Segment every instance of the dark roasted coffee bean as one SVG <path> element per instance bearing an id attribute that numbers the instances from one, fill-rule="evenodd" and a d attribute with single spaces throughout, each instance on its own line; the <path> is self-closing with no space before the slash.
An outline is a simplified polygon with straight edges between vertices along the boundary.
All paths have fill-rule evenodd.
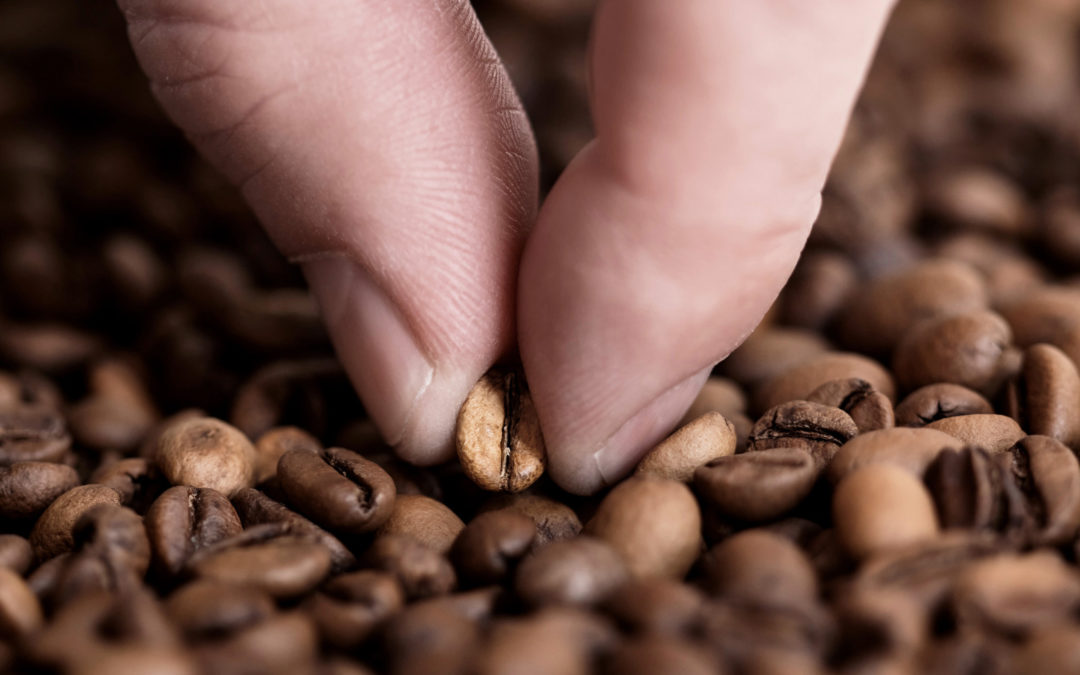
<path id="1" fill-rule="evenodd" d="M 1028 436 L 1003 453 L 994 457 L 1003 472 L 1010 475 L 1024 499 L 1014 501 L 1012 506 L 1023 510 L 1037 530 L 1029 535 L 1038 544 L 1061 544 L 1074 538 L 1080 525 L 1080 464 L 1071 450 L 1058 441 L 1046 436 Z M 1014 520 L 1022 519 L 1014 516 Z"/>
<path id="2" fill-rule="evenodd" d="M 71 550 L 74 544 L 72 529 L 81 516 L 96 504 L 107 504 L 120 505 L 120 494 L 104 485 L 80 485 L 67 491 L 55 499 L 37 520 L 31 533 L 29 539 L 38 561 L 43 561 Z"/>
<path id="3" fill-rule="evenodd" d="M 522 374 L 518 372 L 494 370 L 485 375 L 474 387 L 463 405 L 457 419 L 456 440 L 457 454 L 465 472 L 480 488 L 493 491 L 520 492 L 536 481 L 542 474 L 546 465 L 546 452 L 534 406 Z"/>
<path id="4" fill-rule="evenodd" d="M 361 570 L 336 577 L 327 582 L 322 589 L 305 603 L 305 609 L 311 616 L 316 625 L 323 640 L 336 648 L 348 650 L 359 646 L 390 618 L 404 607 L 406 601 L 405 594 L 396 577 L 391 573 L 372 570 Z"/>
<path id="5" fill-rule="evenodd" d="M 630 577 L 625 563 L 615 549 L 602 540 L 583 535 L 573 539 L 553 542 L 528 555 L 518 567 L 515 575 L 514 588 L 523 601 L 536 606 L 552 604 L 591 605 L 604 600 Z"/>
<path id="6" fill-rule="evenodd" d="M 293 536 L 279 536 L 279 529 L 271 524 L 250 529 L 210 547 L 198 550 L 189 559 L 187 568 L 196 577 L 230 583 L 247 584 L 264 590 L 275 597 L 286 598 L 299 596 L 317 586 L 329 573 L 331 564 L 330 555 L 326 549 L 309 540 Z"/>
<path id="7" fill-rule="evenodd" d="M 61 605 L 84 593 L 101 590 L 129 594 L 140 584 L 150 564 L 150 546 L 141 518 L 129 509 L 111 504 L 98 504 L 87 510 L 73 528 L 76 549 L 68 559 L 51 594 L 53 601 Z"/>
<path id="8" fill-rule="evenodd" d="M 818 588 L 815 572 L 805 554 L 791 542 L 777 535 L 760 530 L 748 530 L 733 536 L 710 549 L 702 561 L 706 589 L 713 595 L 731 600 L 767 607 L 802 606 L 812 605 L 817 602 Z"/>
<path id="9" fill-rule="evenodd" d="M 19 574 L 7 568 L 0 568 L 0 634 L 6 641 L 21 638 L 38 630 L 44 621 L 43 611 L 37 598 Z"/>
<path id="10" fill-rule="evenodd" d="M 23 576 L 28 570 L 33 562 L 33 551 L 28 540 L 18 535 L 10 534 L 0 534 L 0 567 L 8 569 Z"/>
<path id="11" fill-rule="evenodd" d="M 77 472 L 69 466 L 50 462 L 34 462 L 18 462 L 8 466 L 0 466 L 0 515 L 7 519 L 16 520 L 28 519 L 36 516 L 46 509 L 57 497 L 80 484 Z"/>
<path id="12" fill-rule="evenodd" d="M 689 483 L 696 469 L 714 459 L 733 454 L 736 448 L 737 438 L 734 426 L 718 412 L 709 412 L 681 427 L 647 453 L 638 463 L 635 473 L 645 474 Z"/>
<path id="13" fill-rule="evenodd" d="M 921 427 L 944 418 L 972 414 L 988 414 L 994 412 L 992 405 L 979 393 L 961 385 L 949 383 L 938 383 L 925 386 L 915 390 L 895 407 L 896 425 L 907 427 Z"/>
<path id="14" fill-rule="evenodd" d="M 319 436 L 326 421 L 326 403 L 324 389 L 326 383 L 338 380 L 345 384 L 341 364 L 332 358 L 313 358 L 273 362 L 259 369 L 241 385 L 234 398 L 229 420 L 248 437 L 257 438 L 272 428 L 283 424 L 286 411 L 296 407 L 295 416 L 303 421 L 304 428 Z"/>
<path id="15" fill-rule="evenodd" d="M 261 491 L 245 487 L 231 499 L 243 524 L 247 527 L 270 524 L 278 526 L 286 533 L 310 539 L 318 543 L 330 553 L 334 572 L 340 572 L 353 566 L 356 561 L 354 556 L 339 539 L 307 519 L 267 496 Z"/>
<path id="16" fill-rule="evenodd" d="M 1036 344 L 1027 348 L 1024 353 L 1022 370 L 1010 383 L 1007 393 L 1008 414 L 1016 420 L 1028 433 L 1049 436 L 1073 448 L 1080 447 L 1080 374 L 1072 360 L 1058 348 L 1048 344 Z"/>
<path id="17" fill-rule="evenodd" d="M 1013 418 L 1002 415 L 990 414 L 975 414 L 945 418 L 929 424 L 926 428 L 943 431 L 967 444 L 982 447 L 992 453 L 998 453 L 1006 450 L 1026 435 Z"/>
<path id="18" fill-rule="evenodd" d="M 169 618 L 189 639 L 196 640 L 225 636 L 259 623 L 274 614 L 276 610 L 273 600 L 269 594 L 252 586 L 211 580 L 196 580 L 185 585 L 173 592 L 165 602 L 164 608 Z"/>
<path id="19" fill-rule="evenodd" d="M 21 405 L 16 407 L 0 409 L 0 463 L 5 465 L 25 461 L 58 462 L 71 447 L 71 437 L 68 432 L 63 417 L 54 408 L 41 406 Z"/>
<path id="20" fill-rule="evenodd" d="M 514 564 L 531 549 L 536 535 L 536 528 L 532 520 L 526 516 L 509 509 L 502 509 L 478 514 L 458 536 L 449 554 L 460 577 L 469 582 L 479 585 L 500 583 L 512 570 Z"/>
<path id="21" fill-rule="evenodd" d="M 935 429 L 896 427 L 862 434 L 845 443 L 827 467 L 827 475 L 833 484 L 839 483 L 842 478 L 860 467 L 872 464 L 887 463 L 905 468 L 919 477 L 944 448 L 961 449 L 965 443 L 954 436 Z"/>
<path id="22" fill-rule="evenodd" d="M 250 487 L 254 482 L 255 449 L 250 441 L 236 428 L 214 418 L 196 418 L 177 422 L 162 432 L 156 456 L 156 462 L 162 473 L 171 484 L 214 489 L 229 497 L 244 487 Z"/>
<path id="23" fill-rule="evenodd" d="M 843 478 L 836 487 L 833 500 L 833 517 L 840 540 L 848 551 L 856 558 L 863 559 L 878 553 L 932 538 L 938 533 L 938 523 L 932 500 L 919 478 L 903 468 L 889 464 L 874 464 L 857 469 Z"/>
<path id="24" fill-rule="evenodd" d="M 718 672 L 719 666 L 714 654 L 701 645 L 682 639 L 657 636 L 647 636 L 642 639 L 624 642 L 608 660 L 605 672 L 621 675 L 644 675 L 652 673 L 683 673 L 687 675 L 706 675 Z"/>
<path id="25" fill-rule="evenodd" d="M 146 513 L 145 522 L 156 566 L 160 571 L 170 577 L 179 574 L 193 553 L 240 533 L 243 528 L 235 509 L 225 497 L 212 489 L 177 486 L 167 490 L 154 502 Z"/>
<path id="26" fill-rule="evenodd" d="M 376 538 L 364 557 L 365 561 L 371 566 L 393 574 L 409 599 L 423 598 L 449 593 L 455 586 L 457 581 L 453 566 L 445 556 L 435 551 L 408 535 L 394 534 L 385 534 Z"/>
<path id="27" fill-rule="evenodd" d="M 875 390 L 869 382 L 858 378 L 847 378 L 824 383 L 807 396 L 808 401 L 838 408 L 847 413 L 855 423 L 860 433 L 894 427 L 894 414 L 892 402 L 886 396 Z"/>
<path id="28" fill-rule="evenodd" d="M 783 515 L 796 506 L 811 490 L 820 472 L 820 467 L 806 450 L 794 446 L 742 453 L 717 459 L 695 471 L 694 486 L 702 500 L 725 516 L 752 522 L 766 521 Z"/>
<path id="29" fill-rule="evenodd" d="M 357 454 L 340 448 L 330 448 L 317 453 L 304 449 L 294 449 L 284 454 L 279 461 L 277 473 L 281 489 L 296 508 L 322 526 L 333 531 L 357 534 L 373 531 L 387 521 L 393 511 L 396 489 L 392 479 L 381 467 Z"/>
<path id="30" fill-rule="evenodd" d="M 909 390 L 939 382 L 948 382 L 963 385 L 991 397 L 1010 374 L 1010 358 L 1008 354 L 1012 340 L 1012 333 L 1004 319 L 995 313 L 987 311 L 976 311 L 922 322 L 910 328 L 903 336 L 896 348 L 893 359 L 893 368 L 902 389 Z"/>
<path id="31" fill-rule="evenodd" d="M 839 408 L 807 401 L 790 401 L 770 409 L 755 423 L 748 441 L 748 451 L 757 451 L 783 447 L 797 447 L 807 450 L 820 466 L 826 466 L 842 445 L 859 433 L 859 429 L 849 415 Z"/>
<path id="32" fill-rule="evenodd" d="M 582 525 L 576 513 L 566 504 L 538 495 L 521 493 L 510 495 L 498 495 L 484 505 L 483 511 L 505 509 L 524 515 L 532 520 L 536 529 L 535 545 L 539 546 L 554 541 L 571 538 L 581 533 Z"/>
<path id="33" fill-rule="evenodd" d="M 586 525 L 585 532 L 605 540 L 622 557 L 631 575 L 638 577 L 658 575 L 679 579 L 683 578 L 701 552 L 702 545 L 700 509 L 691 491 L 681 482 L 645 476 L 636 476 L 625 480 L 609 492 Z"/>
<path id="34" fill-rule="evenodd" d="M 90 482 L 105 485 L 114 489 L 120 494 L 122 503 L 140 512 L 144 511 L 150 500 L 166 486 L 151 462 L 143 457 L 133 457 L 119 460 L 101 467 L 92 474 Z"/>
<path id="35" fill-rule="evenodd" d="M 416 495 L 401 495 L 395 500 L 393 512 L 377 534 L 403 534 L 411 536 L 439 553 L 448 553 L 457 537 L 465 526 L 461 519 L 442 503 L 427 497 Z"/>
<path id="36" fill-rule="evenodd" d="M 980 530 L 1005 528 L 1009 517 L 1009 506 L 1005 483 L 1009 478 L 992 456 L 981 448 L 968 446 L 960 450 L 945 449 L 928 467 L 924 476 L 924 481 L 934 501 L 941 528 L 963 528 Z"/>
<path id="37" fill-rule="evenodd" d="M 292 449 L 307 450 L 318 453 L 322 451 L 322 447 L 317 439 L 306 431 L 292 426 L 272 428 L 260 436 L 255 444 L 256 456 L 255 480 L 256 484 L 264 483 L 277 475 L 278 463 L 282 455 Z"/>
<path id="38" fill-rule="evenodd" d="M 856 378 L 866 380 L 878 391 L 891 400 L 895 397 L 896 390 L 892 375 L 876 361 L 860 354 L 844 352 L 827 352 L 791 368 L 764 382 L 754 390 L 754 409 L 764 411 L 789 401 L 803 400 L 818 387 L 832 380 Z"/>

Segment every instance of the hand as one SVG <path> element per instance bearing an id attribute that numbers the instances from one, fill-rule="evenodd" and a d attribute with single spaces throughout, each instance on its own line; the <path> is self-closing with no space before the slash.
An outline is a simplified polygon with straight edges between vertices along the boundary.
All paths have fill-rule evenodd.
<path id="1" fill-rule="evenodd" d="M 753 329 L 790 274 L 819 207 L 819 194 L 892 0 L 605 0 L 596 11 L 591 48 L 590 101 L 597 135 L 563 173 L 537 215 L 537 154 L 529 125 L 497 56 L 466 0 L 119 0 L 137 56 L 165 110 L 209 159 L 237 184 L 280 250 L 303 267 L 340 357 L 378 428 L 407 460 L 430 464 L 450 457 L 456 411 L 477 379 L 517 342 L 548 446 L 551 474 L 565 489 L 586 494 L 623 475 L 682 415 L 711 369 Z"/>

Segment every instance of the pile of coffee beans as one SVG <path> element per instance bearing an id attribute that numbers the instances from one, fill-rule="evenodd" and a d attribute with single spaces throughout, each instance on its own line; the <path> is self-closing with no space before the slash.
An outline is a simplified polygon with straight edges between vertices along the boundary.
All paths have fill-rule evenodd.
<path id="1" fill-rule="evenodd" d="M 352 673 L 1054 673 L 1080 670 L 1080 168 L 1080 3 L 1067 0 L 900 1 L 824 194 L 822 213 L 794 276 L 756 332 L 715 371 L 679 428 L 643 458 L 633 475 L 592 498 L 568 495 L 544 476 L 543 444 L 520 372 L 496 370 L 480 382 L 459 416 L 459 461 L 426 469 L 405 464 L 380 441 L 335 359 L 301 278 L 270 245 L 233 190 L 203 164 L 157 110 L 131 57 L 119 12 L 106 0 L 8 0 L 0 6 L 0 623 L 0 671 L 73 674 Z M 475 3 L 535 122 L 547 186 L 591 134 L 585 103 L 584 52 L 592 0 L 488 0 Z"/>

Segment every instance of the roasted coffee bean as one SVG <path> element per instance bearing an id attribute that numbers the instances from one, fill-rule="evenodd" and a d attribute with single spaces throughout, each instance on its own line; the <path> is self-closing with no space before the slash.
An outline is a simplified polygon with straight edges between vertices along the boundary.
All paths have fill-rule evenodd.
<path id="1" fill-rule="evenodd" d="M 945 418 L 929 424 L 926 428 L 943 431 L 968 444 L 982 447 L 993 453 L 1003 452 L 1026 435 L 1013 418 L 1002 415 L 990 414 L 977 414 Z"/>
<path id="2" fill-rule="evenodd" d="M 1044 286 L 1019 296 L 999 309 L 1013 331 L 1015 343 L 1022 348 L 1043 342 L 1059 347 L 1075 363 L 1080 363 L 1080 293 L 1071 288 Z"/>
<path id="3" fill-rule="evenodd" d="M 411 536 L 439 553 L 448 553 L 455 540 L 465 526 L 461 519 L 443 504 L 427 497 L 415 495 L 402 495 L 395 500 L 393 512 L 378 531 L 378 535 L 391 534 L 403 534 Z"/>
<path id="4" fill-rule="evenodd" d="M 854 378 L 862 379 L 868 382 L 878 391 L 891 400 L 895 398 L 895 385 L 891 374 L 877 362 L 860 354 L 841 352 L 827 352 L 787 370 L 761 384 L 754 392 L 754 408 L 764 411 L 786 402 L 796 400 L 803 400 L 816 389 L 829 381 Z"/>
<path id="5" fill-rule="evenodd" d="M 361 570 L 336 577 L 327 582 L 320 591 L 305 603 L 305 610 L 310 614 L 318 629 L 322 640 L 339 649 L 352 649 L 360 645 L 391 617 L 402 609 L 406 602 L 405 594 L 395 576 L 390 573 L 372 570 Z"/>
<path id="6" fill-rule="evenodd" d="M 827 468 L 827 475 L 835 485 L 845 476 L 864 465 L 885 463 L 902 467 L 921 477 L 929 464 L 946 448 L 960 449 L 965 445 L 963 441 L 954 436 L 935 429 L 894 427 L 887 429 L 860 434 L 841 447 Z"/>
<path id="7" fill-rule="evenodd" d="M 1059 349 L 1049 344 L 1035 344 L 1025 350 L 1021 372 L 1010 383 L 1007 393 L 1008 414 L 1016 420 L 1028 433 L 1049 436 L 1073 448 L 1080 447 L 1080 374 L 1072 360 Z"/>
<path id="8" fill-rule="evenodd" d="M 941 528 L 964 528 L 980 530 L 994 530 L 1006 528 L 1009 524 L 1010 513 L 1008 475 L 989 453 L 979 447 L 968 447 L 958 450 L 946 449 L 928 466 L 923 479 L 934 501 Z"/>
<path id="9" fill-rule="evenodd" d="M 72 530 L 77 549 L 68 557 L 49 595 L 54 604 L 62 605 L 83 594 L 95 591 L 106 591 L 123 594 L 132 592 L 139 586 L 149 566 L 150 548 L 141 518 L 129 509 L 111 504 L 99 504 L 86 511 Z"/>
<path id="10" fill-rule="evenodd" d="M 28 540 L 18 535 L 8 534 L 0 534 L 0 568 L 5 568 L 21 575 L 26 573 L 33 562 L 33 550 Z"/>
<path id="11" fill-rule="evenodd" d="M 181 421 L 162 432 L 156 456 L 156 462 L 162 473 L 171 484 L 213 489 L 229 497 L 244 487 L 251 487 L 254 482 L 255 450 L 250 441 L 236 428 L 214 418 L 198 418 Z"/>
<path id="12" fill-rule="evenodd" d="M 844 477 L 836 487 L 833 503 L 833 516 L 839 537 L 847 550 L 860 560 L 876 553 L 934 537 L 938 531 L 938 524 L 932 500 L 919 479 L 907 470 L 890 464 L 874 464 L 859 468 Z"/>
<path id="13" fill-rule="evenodd" d="M 384 647 L 391 659 L 392 666 L 389 672 L 395 675 L 417 675 L 428 673 L 464 674 L 472 661 L 480 638 L 478 626 L 451 605 L 434 600 L 410 605 L 391 620 L 383 633 Z"/>
<path id="14" fill-rule="evenodd" d="M 254 445 L 256 451 L 255 472 L 255 484 L 262 484 L 277 475 L 278 463 L 282 455 L 293 449 L 306 450 L 317 453 L 322 451 L 322 447 L 317 439 L 306 431 L 293 426 L 272 428 L 261 435 Z"/>
<path id="15" fill-rule="evenodd" d="M 243 524 L 248 527 L 271 524 L 278 526 L 285 533 L 311 539 L 330 552 L 334 572 L 340 572 L 352 567 L 356 561 L 354 556 L 341 541 L 309 520 L 291 510 L 258 490 L 246 488 L 234 495 L 232 502 Z"/>
<path id="16" fill-rule="evenodd" d="M 937 383 L 922 387 L 914 391 L 895 407 L 896 425 L 907 427 L 922 427 L 935 421 L 949 417 L 973 414 L 988 414 L 994 412 L 992 405 L 979 393 L 960 385 L 949 383 Z"/>
<path id="17" fill-rule="evenodd" d="M 694 486 L 701 499 L 725 516 L 752 522 L 768 521 L 787 513 L 809 494 L 820 472 L 820 467 L 806 450 L 796 447 L 782 447 L 773 449 L 742 453 L 717 459 L 695 471 Z"/>
<path id="18" fill-rule="evenodd" d="M 531 519 L 535 526 L 535 545 L 539 546 L 553 541 L 572 538 L 580 533 L 583 527 L 576 513 L 566 504 L 538 495 L 523 493 L 509 495 L 499 495 L 485 503 L 481 510 L 486 511 L 505 509 L 525 516 Z"/>
<path id="19" fill-rule="evenodd" d="M 917 653 L 929 638 L 927 608 L 899 589 L 863 586 L 849 589 L 839 597 L 835 606 L 839 637 L 837 648 L 832 660 L 844 664 L 851 664 L 855 671 L 867 661 L 910 656 Z"/>
<path id="20" fill-rule="evenodd" d="M 211 580 L 195 580 L 181 587 L 172 593 L 165 602 L 164 609 L 170 619 L 187 638 L 194 640 L 224 636 L 256 624 L 275 614 L 276 608 L 270 595 L 264 591 L 248 585 L 235 584 Z"/>
<path id="21" fill-rule="evenodd" d="M 929 187 L 925 195 L 926 202 L 925 206 L 931 216 L 950 227 L 985 230 L 1007 235 L 1019 235 L 1025 233 L 1030 227 L 1025 197 L 1014 182 L 998 172 L 978 166 L 954 166 L 934 173 L 928 182 Z"/>
<path id="22" fill-rule="evenodd" d="M 140 444 L 138 452 L 139 457 L 145 458 L 156 466 L 156 457 L 162 434 L 167 430 L 183 422 L 195 419 L 201 419 L 206 417 L 205 411 L 194 408 L 187 408 L 165 418 L 156 423 L 147 433 Z"/>
<path id="23" fill-rule="evenodd" d="M 339 448 L 330 448 L 317 453 L 304 449 L 294 449 L 284 454 L 279 461 L 277 473 L 280 487 L 293 505 L 320 525 L 334 531 L 357 534 L 373 531 L 387 521 L 393 511 L 396 491 L 392 478 L 376 464 L 353 452 Z"/>
<path id="24" fill-rule="evenodd" d="M 334 358 L 314 358 L 272 362 L 253 373 L 237 390 L 229 417 L 230 422 L 249 438 L 257 438 L 271 429 L 283 424 L 286 411 L 297 408 L 289 417 L 302 419 L 304 428 L 319 436 L 326 423 L 326 400 L 323 386 L 333 380 L 345 384 L 341 365 Z"/>
<path id="25" fill-rule="evenodd" d="M 393 574 L 410 600 L 449 593 L 456 586 L 457 578 L 453 567 L 447 558 L 410 536 L 401 534 L 385 534 L 376 538 L 364 557 L 364 561 L 370 566 Z"/>
<path id="26" fill-rule="evenodd" d="M 620 554 L 632 576 L 642 577 L 656 575 L 682 579 L 699 554 L 702 546 L 700 509 L 691 491 L 681 482 L 645 476 L 635 476 L 624 481 L 610 491 L 584 529 L 587 533 L 605 540 Z"/>
<path id="27" fill-rule="evenodd" d="M 893 367 L 902 388 L 909 390 L 939 382 L 948 382 L 962 385 L 989 396 L 993 395 L 1009 375 L 1012 334 L 1008 324 L 997 313 L 981 310 L 922 322 L 911 327 L 903 336 L 896 348 L 893 359 Z"/>
<path id="28" fill-rule="evenodd" d="M 1063 623 L 1071 617 L 1080 605 L 1080 579 L 1054 551 L 1044 550 L 1023 555 L 1007 554 L 991 557 L 975 563 L 961 573 L 955 583 L 953 594 L 953 606 L 957 622 L 962 629 L 970 627 L 1001 633 L 1008 636 L 1025 636 L 1041 628 Z"/>
<path id="29" fill-rule="evenodd" d="M 223 495 L 209 488 L 175 486 L 165 491 L 151 506 L 145 515 L 145 524 L 153 552 L 154 561 L 161 573 L 171 577 L 179 574 L 193 553 L 236 535 L 243 529 L 235 509 Z"/>
<path id="30" fill-rule="evenodd" d="M 463 405 L 457 419 L 456 444 L 458 457 L 465 472 L 477 485 L 486 490 L 512 492 L 520 492 L 536 481 L 543 473 L 546 463 L 546 452 L 534 406 L 523 377 L 518 371 L 495 371 L 488 373 L 476 384 Z"/>
<path id="31" fill-rule="evenodd" d="M 748 530 L 733 536 L 710 549 L 702 561 L 706 590 L 715 596 L 765 607 L 807 606 L 817 602 L 818 589 L 815 572 L 805 554 L 791 542 L 777 535 L 760 530 Z"/>
<path id="32" fill-rule="evenodd" d="M 883 355 L 890 353 L 906 330 L 918 321 L 942 317 L 985 308 L 988 300 L 984 284 L 979 274 L 971 267 L 959 262 L 943 260 L 929 260 L 897 273 L 880 278 L 856 291 L 838 317 L 837 333 L 844 345 L 868 354 Z"/>
<path id="33" fill-rule="evenodd" d="M 614 548 L 602 540 L 584 535 L 573 539 L 553 542 L 535 551 L 524 559 L 518 567 L 515 575 L 514 588 L 522 600 L 531 605 L 565 604 L 572 605 L 592 605 L 603 601 L 629 578 L 629 572 L 625 562 Z"/>
<path id="34" fill-rule="evenodd" d="M 103 486 L 90 484 L 78 486 L 67 491 L 55 499 L 38 519 L 29 537 L 37 561 L 44 561 L 57 555 L 71 550 L 74 544 L 72 529 L 81 516 L 96 504 L 107 504 L 120 505 L 120 495 L 114 489 Z"/>
<path id="35" fill-rule="evenodd" d="M 894 413 L 892 403 L 887 397 L 875 390 L 869 382 L 858 378 L 847 378 L 824 383 L 807 396 L 808 401 L 838 408 L 847 413 L 855 423 L 860 433 L 887 428 L 894 426 Z"/>
<path id="36" fill-rule="evenodd" d="M 512 569 L 513 564 L 530 550 L 536 536 L 536 527 L 531 519 L 510 509 L 502 509 L 478 514 L 458 536 L 449 555 L 461 577 L 478 585 L 500 583 Z"/>
<path id="37" fill-rule="evenodd" d="M 5 465 L 23 461 L 58 462 L 71 447 L 71 437 L 67 430 L 64 418 L 57 410 L 51 407 L 30 405 L 18 405 L 20 406 L 0 408 L 0 464 Z"/>
<path id="38" fill-rule="evenodd" d="M 37 598 L 18 573 L 6 568 L 0 568 L 0 635 L 6 640 L 21 638 L 39 629 L 44 622 L 43 612 Z"/>
<path id="39" fill-rule="evenodd" d="M 134 449 L 157 421 L 158 414 L 138 372 L 131 364 L 118 359 L 107 359 L 95 364 L 89 375 L 90 395 L 75 405 L 68 413 L 68 418 L 75 440 L 86 446 L 100 450 L 111 449 L 126 451 Z"/>
<path id="40" fill-rule="evenodd" d="M 18 462 L 8 466 L 0 466 L 0 513 L 5 519 L 22 520 L 36 516 L 46 509 L 55 499 L 80 483 L 77 472 L 69 466 L 50 462 L 34 462 Z"/>
<path id="41" fill-rule="evenodd" d="M 754 386 L 771 379 L 789 369 L 797 366 L 826 352 L 829 344 L 819 335 L 810 331 L 763 325 L 757 328 L 738 348 L 718 366 L 725 375 L 745 386 Z"/>
<path id="42" fill-rule="evenodd" d="M 780 311 L 785 323 L 813 330 L 821 330 L 827 326 L 855 290 L 858 282 L 855 266 L 846 256 L 831 251 L 808 252 L 802 256 L 789 282 L 780 297 Z"/>
<path id="43" fill-rule="evenodd" d="M 193 650 L 201 672 L 211 675 L 225 675 L 233 673 L 264 673 L 275 675 L 311 671 L 318 653 L 318 635 L 310 619 L 299 612 L 282 612 L 235 634 L 223 640 L 206 641 L 195 646 Z"/>
<path id="44" fill-rule="evenodd" d="M 748 441 L 748 448 L 750 452 L 785 447 L 795 447 L 807 450 L 820 466 L 826 466 L 842 445 L 859 433 L 858 427 L 847 413 L 836 407 L 805 401 L 790 401 L 770 409 L 755 423 Z"/>
<path id="45" fill-rule="evenodd" d="M 329 573 L 331 564 L 330 555 L 326 549 L 311 541 L 293 536 L 278 536 L 273 526 L 258 526 L 210 547 L 196 551 L 188 561 L 187 568 L 196 577 L 229 583 L 246 584 L 262 589 L 279 599 L 299 596 L 317 586 Z"/>
<path id="46" fill-rule="evenodd" d="M 815 605 L 804 606 L 769 607 L 754 603 L 747 605 L 739 602 L 713 601 L 705 606 L 702 632 L 706 643 L 727 665 L 728 669 L 738 672 L 819 672 L 825 647 L 831 641 L 834 628 L 828 615 Z"/>
<path id="47" fill-rule="evenodd" d="M 718 412 L 726 418 L 739 414 L 745 413 L 747 406 L 747 398 L 741 386 L 731 379 L 720 377 L 710 377 L 705 383 L 683 418 L 682 426 L 710 412 Z"/>
<path id="48" fill-rule="evenodd" d="M 1071 450 L 1058 441 L 1046 436 L 1027 436 L 1005 452 L 993 458 L 1004 473 L 1010 475 L 1024 500 L 1013 500 L 1012 507 L 1023 509 L 1036 531 L 1029 534 L 1038 544 L 1060 544 L 1073 539 L 1080 527 L 1080 464 Z M 1023 520 L 1015 515 L 1013 520 Z"/>
<path id="49" fill-rule="evenodd" d="M 686 640 L 668 637 L 654 636 L 647 636 L 642 639 L 623 643 L 607 661 L 606 672 L 622 675 L 630 675 L 666 672 L 671 673 L 683 673 L 687 675 L 706 675 L 718 672 L 719 666 L 713 654 L 701 645 Z"/>
<path id="50" fill-rule="evenodd" d="M 148 504 L 164 487 L 163 482 L 152 463 L 147 459 L 140 457 L 132 457 L 119 460 L 102 466 L 91 475 L 90 482 L 101 484 L 112 488 L 120 494 L 122 503 L 140 512 L 144 511 Z"/>
<path id="51" fill-rule="evenodd" d="M 537 673 L 588 673 L 591 664 L 599 654 L 607 651 L 617 638 L 615 629 L 598 615 L 573 608 L 552 607 L 542 609 L 528 617 L 517 619 L 510 618 L 497 621 L 491 628 L 489 638 L 476 655 L 473 667 L 478 674 L 491 675 L 515 668 L 519 664 L 528 663 L 531 671 Z"/>
<path id="52" fill-rule="evenodd" d="M 635 473 L 688 482 L 693 478 L 694 471 L 699 467 L 716 458 L 733 454 L 736 446 L 736 433 L 733 425 L 719 413 L 711 412 L 690 422 L 680 428 L 646 454 L 638 463 Z"/>
<path id="53" fill-rule="evenodd" d="M 694 586 L 661 577 L 650 577 L 629 580 L 612 593 L 604 605 L 605 611 L 630 633 L 657 633 L 671 635 L 690 635 L 698 628 L 705 599 L 702 593 Z"/>

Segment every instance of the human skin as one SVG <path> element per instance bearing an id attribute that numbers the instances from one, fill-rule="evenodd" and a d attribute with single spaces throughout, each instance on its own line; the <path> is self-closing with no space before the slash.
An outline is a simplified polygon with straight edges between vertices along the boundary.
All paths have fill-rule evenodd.
<path id="1" fill-rule="evenodd" d="M 161 105 L 205 156 L 237 185 L 279 249 L 303 268 L 343 364 L 379 430 L 404 458 L 425 465 L 451 456 L 454 419 L 470 388 L 491 365 L 517 347 L 525 369 L 547 444 L 552 477 L 567 490 L 587 494 L 619 478 L 680 419 L 711 369 L 755 327 L 791 272 L 819 207 L 821 189 L 892 1 L 888 0 L 601 0 L 594 19 L 589 58 L 590 104 L 597 136 L 575 157 L 538 210 L 536 142 L 510 81 L 470 7 L 465 0 L 261 0 L 119 0 L 137 56 Z"/>

